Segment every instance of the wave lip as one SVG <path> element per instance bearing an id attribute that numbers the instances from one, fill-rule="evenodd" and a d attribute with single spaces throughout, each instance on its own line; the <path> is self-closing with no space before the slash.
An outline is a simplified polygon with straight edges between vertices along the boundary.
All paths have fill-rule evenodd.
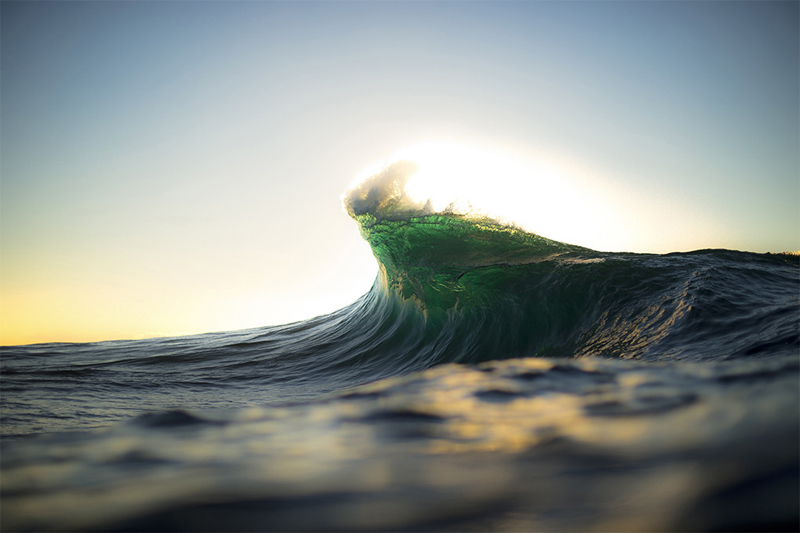
<path id="1" fill-rule="evenodd" d="M 476 269 L 500 268 L 543 261 L 565 253 L 591 250 L 542 237 L 476 212 L 465 206 L 452 203 L 439 211 L 434 211 L 430 198 L 423 201 L 412 198 L 406 191 L 406 184 L 419 168 L 413 161 L 401 160 L 392 163 L 347 191 L 342 198 L 344 209 L 359 225 L 361 234 L 370 245 L 380 267 L 380 276 L 387 289 L 392 289 L 405 299 L 413 298 L 424 310 L 433 306 L 445 309 L 455 307 L 469 291 L 464 275 Z"/>

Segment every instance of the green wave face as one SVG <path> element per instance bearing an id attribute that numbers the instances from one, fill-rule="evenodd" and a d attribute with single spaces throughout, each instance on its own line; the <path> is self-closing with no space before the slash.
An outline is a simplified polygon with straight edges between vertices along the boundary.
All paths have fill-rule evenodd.
<path id="1" fill-rule="evenodd" d="M 361 234 L 370 245 L 380 267 L 381 276 L 387 287 L 407 299 L 413 299 L 426 311 L 453 309 L 483 299 L 490 293 L 502 287 L 504 278 L 512 279 L 520 275 L 516 267 L 538 263 L 565 253 L 589 250 L 545 238 L 483 216 L 473 216 L 449 211 L 433 213 L 429 203 L 416 202 L 405 195 L 403 186 L 416 169 L 413 163 L 401 161 L 393 164 L 347 193 L 343 201 L 347 213 L 359 224 Z"/>

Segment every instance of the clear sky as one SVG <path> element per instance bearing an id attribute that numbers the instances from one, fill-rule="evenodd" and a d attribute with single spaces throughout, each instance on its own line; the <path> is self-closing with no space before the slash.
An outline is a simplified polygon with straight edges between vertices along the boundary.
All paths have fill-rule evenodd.
<path id="1" fill-rule="evenodd" d="M 0 344 L 133 338 L 238 329 L 308 318 L 349 304 L 368 289 L 377 270 L 368 247 L 341 208 L 339 197 L 360 170 L 410 144 L 442 140 L 493 151 L 551 169 L 549 177 L 582 192 L 581 202 L 556 204 L 530 188 L 507 189 L 534 212 L 551 205 L 553 232 L 582 212 L 598 213 L 584 223 L 587 234 L 570 233 L 571 243 L 613 251 L 662 252 L 709 248 L 772 252 L 800 249 L 799 2 L 29 2 L 0 3 L 0 131 L 1 165 Z"/>

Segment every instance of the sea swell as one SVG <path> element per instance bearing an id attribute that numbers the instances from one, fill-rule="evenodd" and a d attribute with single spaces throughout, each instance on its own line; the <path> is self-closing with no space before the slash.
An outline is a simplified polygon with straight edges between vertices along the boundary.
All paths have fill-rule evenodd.
<path id="1" fill-rule="evenodd" d="M 343 202 L 378 259 L 379 273 L 370 291 L 351 305 L 328 315 L 286 325 L 175 338 L 2 347 L 0 526 L 8 531 L 475 531 L 701 531 L 796 530 L 798 526 L 800 421 L 800 256 L 713 250 L 662 255 L 600 252 L 548 239 L 480 214 L 432 210 L 431 205 L 407 199 L 400 186 L 414 165 L 392 166 L 353 189 Z"/>
<path id="2" fill-rule="evenodd" d="M 547 239 L 485 217 L 451 212 L 430 213 L 405 199 L 381 203 L 379 194 L 362 190 L 373 210 L 355 210 L 345 203 L 379 262 L 379 273 L 370 291 L 353 304 L 331 314 L 291 324 L 240 331 L 171 338 L 77 344 L 50 344 L 3 348 L 2 371 L 4 393 L 2 435 L 103 426 L 134 413 L 182 405 L 238 407 L 256 404 L 278 405 L 310 400 L 348 388 L 449 363 L 468 364 L 528 357 L 565 358 L 597 357 L 649 361 L 722 361 L 741 358 L 796 357 L 800 349 L 800 256 L 711 250 L 662 255 L 600 252 Z M 92 408 L 96 395 L 110 395 L 103 409 Z M 75 392 L 87 387 L 92 393 L 85 397 Z"/>
<path id="3" fill-rule="evenodd" d="M 460 215 L 432 215 L 374 223 L 362 229 L 380 263 L 380 274 L 370 294 L 370 305 L 406 311 L 396 315 L 418 322 L 421 335 L 400 337 L 423 342 L 410 345 L 395 341 L 386 357 L 402 360 L 412 356 L 422 357 L 426 366 L 450 362 L 468 363 L 531 356 L 558 357 L 596 356 L 652 360 L 718 360 L 746 356 L 766 356 L 798 352 L 798 258 L 791 256 L 712 250 L 663 255 L 603 253 L 560 243 L 482 219 L 474 221 Z M 375 314 L 374 309 L 361 309 L 366 317 Z"/>

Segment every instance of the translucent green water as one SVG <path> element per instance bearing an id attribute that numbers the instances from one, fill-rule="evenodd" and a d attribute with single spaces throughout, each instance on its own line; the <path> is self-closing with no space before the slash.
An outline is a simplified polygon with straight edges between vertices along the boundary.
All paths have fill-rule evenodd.
<path id="1" fill-rule="evenodd" d="M 381 272 L 388 286 L 396 290 L 405 298 L 415 298 L 423 308 L 451 309 L 485 295 L 486 290 L 503 278 L 515 275 L 509 271 L 512 267 L 540 262 L 568 252 L 587 251 L 586 249 L 551 240 L 486 218 L 477 219 L 455 214 L 440 214 L 417 216 L 396 220 L 378 220 L 370 213 L 353 216 L 359 224 L 362 236 L 368 241 L 381 267 Z"/>

